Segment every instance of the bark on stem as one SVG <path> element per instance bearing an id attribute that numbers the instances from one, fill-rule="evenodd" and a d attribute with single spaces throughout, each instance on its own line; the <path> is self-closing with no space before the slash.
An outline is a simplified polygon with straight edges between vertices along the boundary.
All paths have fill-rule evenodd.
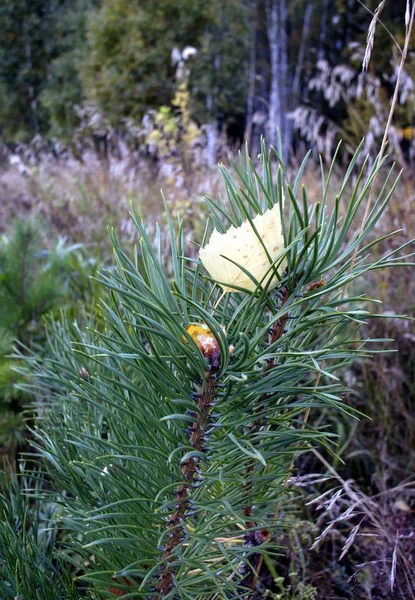
<path id="1" fill-rule="evenodd" d="M 200 472 L 199 459 L 191 457 L 180 464 L 184 480 L 178 486 L 174 493 L 176 502 L 174 510 L 169 518 L 167 535 L 168 541 L 163 550 L 161 567 L 157 576 L 158 580 L 154 590 L 157 594 L 154 599 L 167 596 L 174 587 L 174 578 L 176 570 L 174 563 L 176 551 L 186 536 L 185 521 L 190 515 L 192 509 L 191 490 L 198 484 Z M 217 381 L 214 369 L 205 372 L 199 393 L 194 396 L 198 410 L 193 413 L 194 421 L 188 431 L 190 444 L 194 450 L 201 452 L 207 452 L 206 440 L 207 432 L 211 418 L 211 412 L 214 405 L 217 392 Z"/>

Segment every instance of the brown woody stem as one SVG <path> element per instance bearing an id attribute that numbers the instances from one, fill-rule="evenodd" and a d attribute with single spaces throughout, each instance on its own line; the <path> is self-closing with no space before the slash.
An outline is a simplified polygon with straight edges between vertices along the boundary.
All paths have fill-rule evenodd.
<path id="1" fill-rule="evenodd" d="M 195 456 L 181 462 L 181 468 L 184 480 L 174 492 L 176 502 L 174 510 L 169 518 L 167 535 L 168 541 L 163 550 L 162 559 L 157 585 L 155 586 L 156 598 L 165 597 L 170 593 L 174 586 L 175 568 L 173 564 L 175 551 L 186 536 L 185 521 L 190 515 L 191 505 L 191 489 L 196 486 L 200 472 L 199 461 Z M 199 394 L 195 395 L 198 410 L 193 413 L 194 421 L 188 431 L 190 444 L 195 451 L 206 452 L 206 433 L 209 427 L 210 417 L 215 401 L 217 381 L 214 368 L 209 371 L 205 372 Z"/>

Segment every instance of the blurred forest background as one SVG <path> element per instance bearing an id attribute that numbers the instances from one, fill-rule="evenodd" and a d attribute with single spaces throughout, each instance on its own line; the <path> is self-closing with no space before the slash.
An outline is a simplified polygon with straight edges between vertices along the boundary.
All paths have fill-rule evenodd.
<path id="1" fill-rule="evenodd" d="M 0 189 L 9 208 L 1 210 L 0 228 L 12 216 L 37 208 L 36 212 L 48 213 L 53 226 L 79 242 L 78 227 L 86 237 L 105 238 L 95 228 L 105 211 L 105 219 L 129 227 L 120 216 L 128 198 L 144 207 L 149 201 L 152 214 L 161 207 L 157 200 L 161 186 L 167 198 L 184 201 L 216 190 L 217 182 L 212 169 L 221 160 L 247 143 L 252 154 L 258 153 L 261 135 L 275 146 L 279 129 L 284 158 L 295 166 L 309 149 L 330 159 L 339 140 L 344 140 L 341 155 L 345 160 L 365 136 L 365 153 L 377 153 L 384 130 L 404 39 L 405 0 L 386 3 L 378 25 L 369 71 L 361 73 L 368 28 L 378 2 L 353 0 L 236 0 L 203 2 L 188 0 L 154 2 L 122 0 L 4 0 L 0 7 L 0 104 L 1 162 Z M 399 104 L 389 138 L 389 152 L 402 167 L 407 166 L 406 178 L 412 169 L 414 153 L 414 59 L 409 55 L 399 91 Z M 85 232 L 78 220 L 93 212 L 94 231 Z"/>
<path id="2" fill-rule="evenodd" d="M 339 173 L 364 137 L 364 153 L 372 161 L 379 150 L 389 112 L 405 35 L 406 0 L 385 1 L 377 28 L 369 68 L 362 73 L 368 29 L 378 2 L 371 0 L 209 0 L 2 0 L 0 7 L 0 335 L 0 447 L 12 463 L 31 440 L 24 423 L 31 415 L 24 411 L 28 398 L 16 389 L 15 359 L 8 359 L 16 340 L 41 353 L 45 339 L 44 316 L 65 309 L 70 318 L 82 319 L 96 308 L 96 288 L 89 276 L 111 261 L 107 228 L 114 225 L 123 243 L 132 245 L 136 234 L 128 215 L 131 201 L 154 230 L 159 219 L 162 233 L 166 230 L 160 187 L 173 214 L 186 215 L 187 238 L 201 239 L 205 225 L 203 193 L 215 197 L 224 189 L 215 165 L 247 145 L 253 157 L 259 153 L 261 137 L 279 147 L 290 170 L 297 169 L 309 148 L 313 154 L 303 177 L 313 201 L 321 194 L 318 155 L 330 161 L 340 140 Z M 359 496 L 365 521 L 364 536 L 357 539 L 345 565 L 338 552 L 357 520 L 335 525 L 317 553 L 308 551 L 313 540 L 340 508 L 333 502 L 322 517 L 302 500 L 283 542 L 289 549 L 271 576 L 281 580 L 281 598 L 408 598 L 390 590 L 388 564 L 392 561 L 398 530 L 408 534 L 400 543 L 406 563 L 400 577 L 414 579 L 415 499 L 412 488 L 415 465 L 415 332 L 410 320 L 370 321 L 365 327 L 366 337 L 394 339 L 398 353 L 379 352 L 372 361 L 358 361 L 342 375 L 354 391 L 346 401 L 370 418 L 360 420 L 327 412 L 316 416 L 316 427 L 326 423 L 339 435 L 338 458 L 324 457 Z M 402 229 L 397 238 L 401 243 L 414 236 L 415 84 L 415 54 L 412 43 L 399 89 L 398 104 L 389 134 L 388 165 L 395 161 L 404 170 L 389 217 L 380 226 L 381 231 Z M 415 284 L 408 269 L 374 275 L 373 288 L 389 313 L 415 316 Z M 327 467 L 314 455 L 301 458 L 300 473 L 326 472 Z M 305 492 L 311 496 L 317 491 L 310 485 Z M 355 565 L 372 564 L 367 570 Z"/>
<path id="3" fill-rule="evenodd" d="M 147 1 L 133 2 L 126 0 L 33 0 L 4 0 L 0 13 L 0 65 L 1 133 L 5 142 L 26 142 L 38 135 L 71 143 L 88 132 L 103 138 L 113 129 L 122 137 L 147 142 L 149 123 L 166 114 L 160 110 L 169 108 L 172 116 L 177 114 L 178 92 L 186 76 L 182 61 L 188 63 L 188 105 L 191 118 L 209 139 L 212 163 L 219 148 L 215 136 L 223 135 L 226 141 L 238 145 L 245 139 L 252 143 L 263 133 L 272 143 L 278 126 L 286 150 L 317 144 L 320 150 L 329 150 L 335 136 L 340 136 L 352 146 L 370 131 L 373 136 L 382 129 L 399 53 L 396 45 L 403 42 L 402 20 L 406 1 L 391 2 L 382 15 L 383 27 L 379 27 L 370 72 L 362 79 L 360 74 L 368 26 L 377 2 L 362 3 L 356 0 L 234 0 L 204 3 L 191 0 L 162 0 L 156 4 Z M 413 116 L 409 101 L 399 115 L 399 136 L 410 142 Z M 413 91 L 410 62 L 401 95 L 402 104 Z"/>

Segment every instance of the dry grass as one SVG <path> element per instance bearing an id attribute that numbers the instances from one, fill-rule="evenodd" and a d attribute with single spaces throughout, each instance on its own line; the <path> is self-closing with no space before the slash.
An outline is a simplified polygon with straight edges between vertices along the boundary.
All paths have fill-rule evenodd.
<path id="1" fill-rule="evenodd" d="M 375 36 L 377 23 L 382 12 L 384 8 L 385 0 L 383 0 L 376 9 L 369 27 L 367 38 L 367 42 L 366 49 L 362 65 L 362 70 L 367 71 L 369 64 L 374 45 Z"/>
<path id="2" fill-rule="evenodd" d="M 381 490 L 371 495 L 364 493 L 353 480 L 345 480 L 316 452 L 319 458 L 338 481 L 339 485 L 310 500 L 308 504 L 323 512 L 316 526 L 324 524 L 324 529 L 315 540 L 311 550 L 327 545 L 324 551 L 338 554 L 338 564 L 349 564 L 353 571 L 348 578 L 352 594 L 357 598 L 363 597 L 371 600 L 415 598 L 415 585 L 414 581 L 415 565 L 415 519 L 413 506 L 415 501 L 415 481 L 406 481 L 390 489 L 387 481 L 379 482 L 382 486 Z"/>
<path id="3" fill-rule="evenodd" d="M 6 230 L 13 219 L 19 217 L 41 217 L 50 233 L 64 235 L 72 242 L 81 242 L 92 252 L 97 248 L 106 254 L 108 250 L 108 227 L 114 227 L 122 240 L 129 244 L 135 241 L 135 232 L 129 214 L 132 205 L 137 212 L 144 217 L 151 228 L 157 220 L 164 221 L 164 205 L 162 192 L 173 215 L 179 213 L 187 218 L 189 229 L 198 229 L 202 216 L 200 200 L 205 193 L 217 194 L 221 186 L 217 170 L 211 172 L 201 169 L 193 172 L 191 184 L 183 178 L 177 165 L 165 163 L 161 168 L 151 159 L 133 160 L 129 157 L 103 156 L 89 150 L 77 159 L 69 154 L 55 156 L 50 152 L 38 156 L 9 153 L 0 164 L 0 232 Z"/>

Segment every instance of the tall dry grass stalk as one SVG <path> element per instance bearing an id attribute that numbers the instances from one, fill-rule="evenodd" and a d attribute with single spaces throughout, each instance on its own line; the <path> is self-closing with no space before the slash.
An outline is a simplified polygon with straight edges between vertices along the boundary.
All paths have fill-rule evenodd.
<path id="1" fill-rule="evenodd" d="M 372 51 L 374 46 L 374 43 L 376 28 L 380 15 L 384 8 L 386 0 L 383 0 L 379 5 L 375 11 L 371 22 L 369 28 L 367 38 L 367 43 L 364 57 L 362 65 L 362 70 L 367 71 L 371 56 Z"/>
<path id="2" fill-rule="evenodd" d="M 378 160 L 382 161 L 388 141 L 389 132 L 397 104 L 401 79 L 406 61 L 415 17 L 415 2 L 411 4 L 410 0 L 407 0 L 405 15 L 405 39 L 395 85 L 394 92 L 379 152 Z M 384 0 L 378 7 L 370 25 L 367 43 L 367 47 L 362 69 L 366 70 L 369 63 L 372 48 L 373 48 L 376 25 L 378 18 L 384 7 Z M 367 222 L 376 189 L 374 180 L 372 184 L 359 232 L 359 236 L 361 236 Z M 354 268 L 359 247 L 359 245 L 357 245 L 353 254 L 350 271 Z M 348 289 L 345 289 L 343 295 L 344 297 Z"/>
<path id="3" fill-rule="evenodd" d="M 311 550 L 316 548 L 331 534 L 338 532 L 340 528 L 344 528 L 350 532 L 343 540 L 339 562 L 347 555 L 358 538 L 362 539 L 367 538 L 374 546 L 371 551 L 373 559 L 356 565 L 355 571 L 348 581 L 354 582 L 364 568 L 377 568 L 388 573 L 390 593 L 396 593 L 393 598 L 408 598 L 415 600 L 414 564 L 411 548 L 414 533 L 411 515 L 412 511 L 406 500 L 413 497 L 415 481 L 404 481 L 398 485 L 369 496 L 356 486 L 353 481 L 345 480 L 316 449 L 312 449 L 313 453 L 326 468 L 328 473 L 340 484 L 312 499 L 307 505 L 313 505 L 319 510 L 323 510 L 330 519 L 328 524 L 312 545 Z M 395 589 L 399 575 L 400 590 Z"/>

